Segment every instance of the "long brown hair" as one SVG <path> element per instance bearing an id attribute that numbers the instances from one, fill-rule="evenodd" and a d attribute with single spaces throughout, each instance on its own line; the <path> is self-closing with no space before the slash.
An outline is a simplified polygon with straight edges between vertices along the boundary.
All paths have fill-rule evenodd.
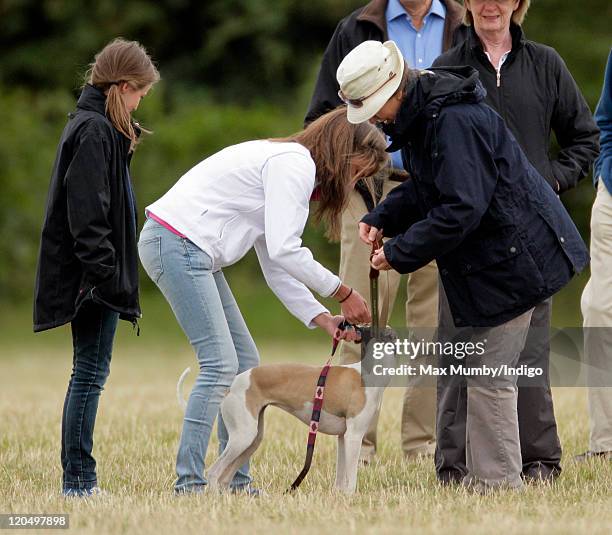
<path id="1" fill-rule="evenodd" d="M 140 90 L 159 81 L 160 77 L 159 73 L 145 49 L 141 44 L 135 41 L 128 41 L 121 38 L 116 38 L 104 47 L 95 57 L 94 62 L 90 65 L 85 77 L 85 82 L 100 88 L 107 94 L 106 103 L 106 113 L 117 130 L 131 140 L 130 150 L 134 150 L 138 142 L 138 138 L 130 112 L 126 108 L 121 96 L 119 86 L 122 82 L 127 82 L 132 88 Z M 141 132 L 151 133 L 141 127 Z"/>
<path id="2" fill-rule="evenodd" d="M 308 149 L 316 166 L 316 186 L 320 197 L 314 213 L 316 222 L 323 222 L 326 227 L 326 234 L 330 239 L 337 240 L 340 235 L 340 216 L 347 204 L 352 181 L 356 178 L 352 164 L 356 165 L 363 171 L 359 173 L 359 178 L 367 180 L 370 191 L 373 191 L 370 177 L 378 172 L 388 161 L 388 155 L 385 151 L 386 143 L 384 135 L 373 125 L 367 122 L 359 124 L 350 124 L 346 118 L 346 106 L 341 106 L 315 120 L 300 132 L 284 138 L 275 138 L 270 141 L 285 142 L 297 142 Z"/>

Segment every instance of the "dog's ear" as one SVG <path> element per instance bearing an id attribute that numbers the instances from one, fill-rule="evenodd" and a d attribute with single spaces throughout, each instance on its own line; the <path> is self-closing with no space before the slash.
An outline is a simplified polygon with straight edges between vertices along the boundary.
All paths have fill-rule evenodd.
<path id="1" fill-rule="evenodd" d="M 376 338 L 373 338 L 370 326 L 363 328 L 362 334 L 361 357 L 361 373 L 364 386 L 369 387 L 386 387 L 391 380 L 392 374 L 380 374 L 380 369 L 388 369 L 395 368 L 396 362 L 395 347 L 397 339 L 397 334 L 393 329 L 388 327 L 381 332 Z"/>
<path id="2" fill-rule="evenodd" d="M 394 342 L 398 338 L 398 334 L 397 333 L 393 328 L 388 325 L 387 325 L 382 334 L 382 338 L 383 337 L 385 341 L 390 341 Z"/>
<path id="3" fill-rule="evenodd" d="M 372 336 L 372 331 L 370 326 L 359 327 L 361 335 L 361 357 L 362 361 L 369 351 L 371 356 L 371 346 L 373 342 L 395 342 L 398 338 L 397 332 L 392 328 L 388 326 L 380 333 L 375 341 Z"/>

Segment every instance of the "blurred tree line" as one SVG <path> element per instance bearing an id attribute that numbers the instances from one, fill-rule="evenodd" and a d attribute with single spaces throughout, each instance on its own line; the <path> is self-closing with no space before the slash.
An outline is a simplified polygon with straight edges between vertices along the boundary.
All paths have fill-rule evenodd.
<path id="1" fill-rule="evenodd" d="M 56 147 L 67 113 L 73 109 L 85 72 L 95 53 L 116 35 L 141 41 L 157 61 L 163 80 L 146 99 L 136 114 L 139 121 L 156 132 L 139 147 L 133 163 L 133 176 L 141 210 L 168 189 L 188 168 L 221 147 L 252 138 L 282 135 L 300 129 L 322 53 L 338 20 L 366 1 L 354 0 L 213 0 L 198 3 L 187 0 L 94 0 L 0 0 L 0 199 L 0 301 L 26 299 L 31 295 L 38 243 L 49 178 Z M 565 0 L 534 0 L 524 26 L 529 38 L 551 45 L 562 54 L 593 110 L 599 96 L 606 57 L 611 43 L 612 3 L 608 0 L 571 1 Z M 578 189 L 563 199 L 586 236 L 592 189 L 585 183 Z M 337 264 L 338 246 L 327 244 L 320 231 L 309 229 L 304 239 L 331 268 Z M 252 267 L 253 258 L 248 259 L 245 269 Z"/>

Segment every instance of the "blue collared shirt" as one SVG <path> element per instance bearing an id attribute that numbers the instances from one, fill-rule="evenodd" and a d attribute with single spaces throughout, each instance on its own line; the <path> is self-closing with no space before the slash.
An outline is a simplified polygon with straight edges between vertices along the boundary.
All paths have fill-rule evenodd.
<path id="1" fill-rule="evenodd" d="M 607 64 L 605 72 L 604 83 L 601 96 L 595 112 L 595 117 L 597 124 L 600 129 L 600 154 L 595 163 L 594 168 L 593 177 L 596 187 L 599 177 L 601 177 L 605 185 L 608 192 L 612 192 L 612 48 L 609 53 Z"/>
<path id="2" fill-rule="evenodd" d="M 415 30 L 410 17 L 399 0 L 389 0 L 386 10 L 386 17 L 388 32 L 388 38 L 396 43 L 410 68 L 427 69 L 442 52 L 443 46 L 443 38 L 446 9 L 440 0 L 433 0 L 430 9 L 424 19 L 424 24 L 420 30 Z M 400 151 L 392 153 L 392 166 L 403 169 Z"/>

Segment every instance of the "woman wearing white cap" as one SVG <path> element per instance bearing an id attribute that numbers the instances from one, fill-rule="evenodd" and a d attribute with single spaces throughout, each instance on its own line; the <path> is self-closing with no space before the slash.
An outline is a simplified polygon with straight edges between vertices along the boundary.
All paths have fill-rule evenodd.
<path id="1" fill-rule="evenodd" d="M 361 239 L 369 244 L 381 233 L 390 238 L 371 260 L 374 268 L 409 273 L 436 259 L 454 324 L 440 326 L 439 338 L 451 341 L 460 329 L 462 341 L 486 342 L 484 353 L 467 358 L 463 366 L 478 370 L 497 369 L 500 376 L 468 375 L 467 470 L 463 483 L 482 491 L 504 486 L 520 489 L 522 468 L 516 405 L 517 374 L 505 373 L 515 366 L 526 339 L 534 306 L 559 290 L 588 263 L 588 252 L 575 226 L 552 189 L 530 164 L 499 116 L 483 103 L 484 91 L 473 68 L 464 67 L 418 71 L 407 68 L 397 47 L 391 42 L 366 41 L 350 52 L 339 66 L 337 75 L 349 122 L 379 122 L 391 140 L 389 151 L 401 149 L 404 165 L 412 178 L 399 186 L 375 210 L 363 218 L 359 229 Z M 451 357 L 440 356 L 440 367 L 459 363 Z M 446 430 L 437 428 L 438 436 Z"/>

